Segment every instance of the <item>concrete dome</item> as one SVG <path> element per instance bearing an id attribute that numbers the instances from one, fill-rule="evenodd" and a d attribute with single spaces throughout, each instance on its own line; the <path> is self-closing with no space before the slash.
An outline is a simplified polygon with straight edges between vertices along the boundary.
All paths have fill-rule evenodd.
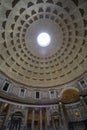
<path id="1" fill-rule="evenodd" d="M 11 2 L 10 0 L 9 1 L 3 0 L 0 4 L 0 70 L 4 73 L 9 77 L 15 81 L 22 84 L 33 87 L 52 87 L 64 84 L 73 80 L 85 73 L 87 70 L 87 29 L 86 31 L 87 23 L 87 18 L 86 20 L 87 14 L 87 1 L 82 1 L 80 0 L 76 2 L 73 0 L 60 0 L 62 1 L 56 0 L 29 0 L 31 1 L 25 0 L 15 1 Z M 37 38 L 38 34 L 43 31 L 48 32 L 51 37 L 51 43 L 48 47 L 42 48 L 41 47 L 37 45 Z"/>

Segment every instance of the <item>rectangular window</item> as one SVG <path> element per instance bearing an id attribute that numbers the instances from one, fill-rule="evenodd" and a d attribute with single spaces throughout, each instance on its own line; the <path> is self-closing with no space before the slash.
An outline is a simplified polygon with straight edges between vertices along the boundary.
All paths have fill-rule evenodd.
<path id="1" fill-rule="evenodd" d="M 36 92 L 36 98 L 39 98 L 39 92 Z"/>
<path id="2" fill-rule="evenodd" d="M 56 98 L 56 94 L 55 91 L 52 90 L 49 92 L 50 96 L 51 99 L 55 99 Z"/>
<path id="3" fill-rule="evenodd" d="M 23 89 L 21 89 L 20 96 L 22 96 L 23 98 L 25 90 Z"/>
<path id="4" fill-rule="evenodd" d="M 49 92 L 51 93 L 51 98 L 54 98 L 54 91 Z"/>
<path id="5" fill-rule="evenodd" d="M 80 83 L 83 88 L 83 89 L 87 87 L 87 84 L 85 80 L 81 80 Z"/>
<path id="6" fill-rule="evenodd" d="M 6 91 L 8 90 L 9 84 L 7 81 L 4 85 L 3 90 Z"/>

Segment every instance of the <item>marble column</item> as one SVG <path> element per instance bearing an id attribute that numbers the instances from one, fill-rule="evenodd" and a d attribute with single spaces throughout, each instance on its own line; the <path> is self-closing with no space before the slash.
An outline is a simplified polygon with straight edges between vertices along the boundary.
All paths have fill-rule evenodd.
<path id="1" fill-rule="evenodd" d="M 34 122 L 35 110 L 33 108 L 32 113 L 32 123 L 31 130 L 34 130 Z"/>
<path id="2" fill-rule="evenodd" d="M 29 108 L 26 108 L 25 113 L 24 126 L 25 130 L 26 130 L 27 126 L 27 122 L 28 112 Z"/>
<path id="3" fill-rule="evenodd" d="M 11 110 L 10 110 L 12 106 L 10 104 L 8 110 L 4 124 L 7 129 L 9 127 L 10 117 Z"/>
<path id="4" fill-rule="evenodd" d="M 40 107 L 40 130 L 42 130 L 42 109 Z"/>
<path id="5" fill-rule="evenodd" d="M 62 118 L 61 116 L 63 123 L 63 128 L 64 130 L 68 130 L 68 126 L 67 121 L 65 117 L 65 112 L 64 114 L 63 106 L 62 102 L 59 102 L 59 105 L 61 114 Z"/>
<path id="6" fill-rule="evenodd" d="M 50 123 L 49 112 L 49 108 L 46 108 L 46 112 L 47 120 L 47 124 L 49 127 Z"/>
<path id="7" fill-rule="evenodd" d="M 80 101 L 83 106 L 84 106 L 84 109 L 87 113 L 87 106 L 84 100 L 83 96 L 80 96 Z"/>
<path id="8" fill-rule="evenodd" d="M 49 130 L 50 124 L 50 119 L 49 108 L 46 108 L 46 113 L 47 123 L 46 127 L 47 125 L 46 130 Z"/>

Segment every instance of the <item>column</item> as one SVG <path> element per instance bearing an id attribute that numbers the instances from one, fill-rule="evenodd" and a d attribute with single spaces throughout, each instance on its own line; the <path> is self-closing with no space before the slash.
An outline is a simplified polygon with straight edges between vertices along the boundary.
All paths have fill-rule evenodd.
<path id="1" fill-rule="evenodd" d="M 26 108 L 25 113 L 24 125 L 24 129 L 26 130 L 27 126 L 27 123 L 28 111 L 29 108 Z"/>
<path id="2" fill-rule="evenodd" d="M 32 123 L 31 130 L 34 130 L 34 120 L 35 110 L 33 108 L 32 115 Z"/>
<path id="3" fill-rule="evenodd" d="M 42 109 L 40 107 L 40 130 L 42 130 Z"/>
<path id="4" fill-rule="evenodd" d="M 62 117 L 61 117 L 63 121 L 63 124 L 64 130 L 68 130 L 67 126 L 68 128 L 67 123 L 65 116 L 63 108 L 63 106 L 62 102 L 59 102 L 59 103 L 61 114 Z"/>
<path id="5" fill-rule="evenodd" d="M 47 124 L 49 127 L 50 123 L 49 112 L 49 108 L 46 109 L 47 120 Z"/>
<path id="6" fill-rule="evenodd" d="M 9 127 L 8 124 L 10 120 L 8 119 L 10 119 L 10 115 L 11 111 L 10 108 L 13 106 L 9 105 L 8 111 L 6 117 L 4 124 L 7 129 Z"/>
<path id="7" fill-rule="evenodd" d="M 49 112 L 49 108 L 46 108 L 46 114 L 47 122 L 47 126 L 46 130 L 49 130 L 50 122 Z"/>
<path id="8" fill-rule="evenodd" d="M 87 113 L 87 106 L 84 100 L 83 96 L 80 96 L 80 101 L 83 106 L 84 106 L 84 109 Z"/>

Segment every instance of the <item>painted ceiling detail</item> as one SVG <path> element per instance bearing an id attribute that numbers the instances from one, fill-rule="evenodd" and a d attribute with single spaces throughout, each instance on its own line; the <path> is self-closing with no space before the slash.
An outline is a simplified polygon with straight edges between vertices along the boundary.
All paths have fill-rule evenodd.
<path id="1" fill-rule="evenodd" d="M 68 103 L 77 101 L 79 98 L 79 91 L 76 89 L 71 87 L 69 88 L 68 88 L 62 91 L 64 92 L 61 92 L 61 99 L 64 103 Z"/>

